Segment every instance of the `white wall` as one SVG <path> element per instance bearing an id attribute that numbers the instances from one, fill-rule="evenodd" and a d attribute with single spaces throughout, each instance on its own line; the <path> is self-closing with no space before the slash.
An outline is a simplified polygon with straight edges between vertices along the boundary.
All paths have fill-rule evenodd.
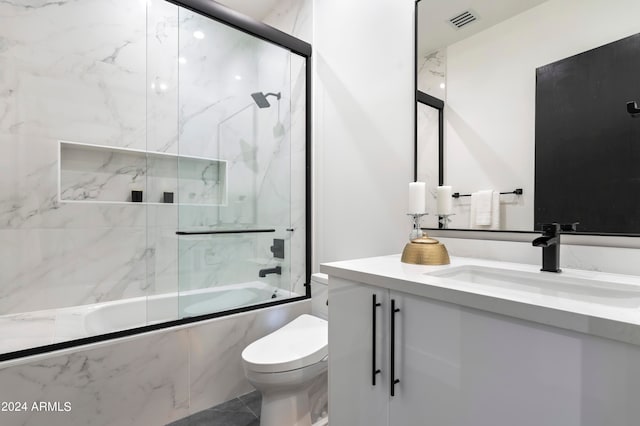
<path id="1" fill-rule="evenodd" d="M 314 55 L 315 77 L 314 87 L 315 199 L 315 271 L 321 262 L 396 253 L 401 251 L 407 239 L 410 226 L 406 213 L 408 206 L 408 183 L 413 180 L 413 92 L 414 88 L 413 27 L 414 2 L 410 0 L 321 0 L 314 3 Z"/>
<path id="2" fill-rule="evenodd" d="M 462 193 L 488 188 L 505 191 L 520 187 L 525 190 L 520 202 L 502 206 L 502 229 L 533 229 L 535 90 L 535 68 L 639 32 L 640 3 L 636 0 L 551 0 L 469 38 L 448 47 L 446 58 L 447 90 L 445 116 L 445 182 Z M 453 227 L 468 227 L 468 219 L 462 207 L 454 218 Z M 515 198 L 502 197 L 505 202 Z"/>

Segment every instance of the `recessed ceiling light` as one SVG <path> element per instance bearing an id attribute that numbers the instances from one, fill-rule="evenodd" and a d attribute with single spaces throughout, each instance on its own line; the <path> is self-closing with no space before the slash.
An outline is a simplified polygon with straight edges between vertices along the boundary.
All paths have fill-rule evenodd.
<path id="1" fill-rule="evenodd" d="M 205 35 L 202 31 L 198 30 L 194 32 L 193 35 L 195 38 L 200 40 L 204 38 L 205 36 Z"/>
<path id="2" fill-rule="evenodd" d="M 441 89 L 444 89 L 445 87 L 445 83 L 441 83 L 440 86 Z"/>
<path id="3" fill-rule="evenodd" d="M 180 57 L 179 56 L 178 61 L 181 64 L 185 64 L 187 63 L 187 59 L 184 57 Z"/>
<path id="4" fill-rule="evenodd" d="M 168 85 L 165 83 L 160 83 L 159 87 L 161 91 L 166 91 L 168 89 Z"/>
<path id="5" fill-rule="evenodd" d="M 242 76 L 238 75 L 235 75 L 235 79 L 238 80 L 242 80 Z"/>

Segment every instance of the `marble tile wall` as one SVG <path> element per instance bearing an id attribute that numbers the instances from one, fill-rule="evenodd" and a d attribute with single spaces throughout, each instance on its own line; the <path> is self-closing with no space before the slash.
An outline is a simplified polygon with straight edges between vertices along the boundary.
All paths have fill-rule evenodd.
<path id="1" fill-rule="evenodd" d="M 313 0 L 281 0 L 274 5 L 274 8 L 261 20 L 267 24 L 312 44 L 313 42 Z"/>
<path id="2" fill-rule="evenodd" d="M 294 231 L 288 237 L 286 249 L 290 255 L 289 267 L 291 276 L 291 288 L 298 294 L 304 294 L 305 290 L 304 285 L 306 278 L 306 259 L 305 255 L 306 235 L 306 221 L 304 205 L 306 192 L 305 183 L 305 141 L 306 107 L 305 102 L 306 68 L 302 58 L 292 55 L 289 59 L 290 75 L 291 81 L 290 90 L 290 116 L 288 120 L 290 127 L 291 167 L 291 208 L 290 212 L 291 226 Z M 312 44 L 313 40 L 313 0 L 281 0 L 275 7 L 263 20 L 267 24 Z"/>
<path id="3" fill-rule="evenodd" d="M 22 401 L 28 403 L 28 410 L 24 412 L 0 412 L 0 422 L 4 425 L 59 425 L 80 424 L 89 425 L 164 424 L 172 420 L 178 413 L 186 415 L 189 409 L 188 352 L 185 348 L 188 344 L 188 334 L 183 330 L 152 334 L 93 348 L 87 348 L 18 365 L 0 368 L 3 385 L 0 389 L 0 398 L 4 401 Z M 47 402 L 70 403 L 70 411 L 52 412 L 32 410 L 33 402 Z"/>
<path id="4" fill-rule="evenodd" d="M 425 227 L 434 228 L 438 228 L 437 203 L 437 190 L 439 175 L 439 110 L 418 102 L 417 119 L 418 144 L 417 161 L 417 180 L 426 183 L 427 195 L 426 207 L 428 215 L 421 218 L 421 226 Z"/>
<path id="5" fill-rule="evenodd" d="M 180 278 L 198 278 L 184 285 L 188 289 L 256 279 L 258 269 L 277 263 L 269 250 L 274 236 L 288 241 L 282 277 L 268 277 L 269 281 L 284 288 L 300 288 L 304 275 L 304 82 L 304 63 L 278 48 L 163 1 L 131 2 L 120 0 L 65 0 L 55 3 L 7 1 L 0 4 L 0 234 L 1 274 L 0 315 L 98 302 L 180 290 Z M 58 184 L 58 140 L 81 143 L 225 159 L 225 182 L 204 179 L 198 191 L 179 189 L 181 203 L 224 199 L 223 207 L 190 207 L 60 202 Z M 161 192 L 178 188 L 174 178 L 166 176 L 173 160 L 146 162 L 146 169 L 108 151 L 96 157 L 101 177 L 87 171 L 62 175 L 62 199 L 126 201 L 131 189 L 145 189 L 145 201 L 158 202 Z M 276 227 L 277 233 L 269 237 L 216 240 L 177 240 L 175 228 L 222 227 L 257 227 Z M 258 109 L 249 95 L 253 91 L 282 92 L 280 119 L 274 97 L 270 109 Z M 203 174 L 185 164 L 175 164 L 179 176 L 197 178 Z M 280 121 L 286 130 L 274 136 L 273 130 Z M 195 32 L 200 30 L 205 37 L 196 39 Z M 206 191 L 208 196 L 188 195 Z"/>
<path id="6" fill-rule="evenodd" d="M 3 426 L 56 425 L 163 425 L 244 394 L 253 390 L 244 377 L 240 355 L 245 346 L 290 321 L 299 315 L 310 311 L 310 301 L 303 301 L 212 320 L 196 324 L 73 349 L 56 354 L 0 363 L 0 401 L 25 401 L 30 409 L 25 412 L 0 412 L 0 422 Z M 65 402 L 70 403 L 70 411 L 49 412 L 31 410 L 34 401 L 57 402 L 63 408 Z M 323 397 L 315 393 L 314 402 Z"/>
<path id="7" fill-rule="evenodd" d="M 67 306 L 144 294 L 147 290 L 145 264 L 150 252 L 146 246 L 145 211 L 138 206 L 108 206 L 63 204 L 58 201 L 58 143 L 60 139 L 120 147 L 144 148 L 146 139 L 145 118 L 145 78 L 146 10 L 141 2 L 127 2 L 86 0 L 81 2 L 63 1 L 56 3 L 7 1 L 0 4 L 0 156 L 8 167 L 0 167 L 0 248 L 3 255 L 0 261 L 2 289 L 0 296 L 0 314 Z"/>
<path id="8" fill-rule="evenodd" d="M 418 90 L 442 100 L 446 99 L 446 48 L 442 48 L 425 55 L 418 60 Z"/>
<path id="9" fill-rule="evenodd" d="M 439 117 L 437 109 L 418 103 L 418 122 L 418 180 L 427 183 L 427 210 L 428 216 L 422 218 L 421 225 L 425 227 L 438 228 L 436 189 L 438 185 L 438 154 Z M 418 59 L 418 90 L 445 101 L 446 91 L 446 49 L 439 49 Z"/>

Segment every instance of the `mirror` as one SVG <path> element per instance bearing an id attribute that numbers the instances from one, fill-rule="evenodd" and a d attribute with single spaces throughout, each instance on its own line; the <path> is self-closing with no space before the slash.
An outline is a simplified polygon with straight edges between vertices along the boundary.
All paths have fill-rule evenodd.
<path id="1" fill-rule="evenodd" d="M 536 111 L 536 103 L 540 101 L 536 78 L 540 69 L 640 33 L 640 3 L 636 0 L 595 0 L 587 2 L 575 0 L 457 0 L 446 2 L 422 0 L 417 4 L 417 81 L 419 93 L 417 119 L 418 148 L 416 155 L 418 180 L 427 182 L 429 219 L 422 222 L 428 227 L 439 228 L 436 207 L 436 185 L 447 185 L 462 196 L 453 199 L 453 209 L 448 228 L 514 231 L 533 231 L 539 228 L 538 219 L 547 221 L 556 216 L 558 221 L 580 221 L 585 209 L 567 214 L 566 206 L 578 205 L 572 202 L 558 203 L 553 201 L 569 194 L 580 193 L 590 207 L 589 215 L 601 219 L 600 223 L 587 223 L 577 231 L 607 234 L 640 234 L 640 227 L 619 218 L 636 215 L 640 207 L 628 190 L 615 192 L 615 182 L 626 188 L 640 187 L 640 173 L 619 173 L 616 168 L 625 165 L 632 169 L 640 169 L 630 158 L 640 158 L 640 115 L 626 112 L 626 101 L 640 101 L 640 69 L 630 69 L 636 83 L 628 86 L 628 98 L 619 106 L 627 133 L 622 137 L 586 116 L 572 124 L 576 126 L 574 156 L 564 153 L 558 158 L 547 158 L 540 137 L 549 145 L 549 122 L 541 123 L 541 114 Z M 607 160 L 611 170 L 592 166 L 599 163 L 598 150 L 590 150 L 578 144 L 588 134 L 599 134 L 600 145 L 611 146 L 611 138 L 625 138 L 627 151 L 611 148 L 609 152 L 620 156 L 620 161 Z M 614 70 L 633 67 L 628 60 L 616 60 L 614 55 L 598 69 L 607 75 Z M 489 225 L 478 225 L 471 220 L 478 217 L 478 204 L 500 218 Z M 551 194 L 556 178 L 548 169 L 548 164 L 555 164 L 555 176 L 571 174 L 578 189 L 562 186 L 569 184 L 558 181 L 555 193 Z M 575 106 L 571 104 L 552 104 L 556 110 L 547 115 L 566 123 L 562 114 Z M 589 93 L 592 105 L 600 105 L 610 89 L 602 87 Z M 503 194 L 488 198 L 474 197 L 474 212 L 469 194 L 489 189 Z M 563 172 L 563 168 L 589 158 L 582 171 Z M 431 97 L 443 101 L 442 120 L 429 102 Z M 608 185 L 593 185 L 594 175 L 612 184 Z M 591 69 L 576 68 L 577 75 L 592 75 Z M 600 79 L 596 78 L 584 83 L 597 86 Z M 564 79 L 573 81 L 576 74 L 567 74 Z M 547 182 L 541 186 L 541 178 L 547 176 Z M 612 222 L 620 225 L 603 226 Z M 563 130 L 572 135 L 571 128 Z"/>

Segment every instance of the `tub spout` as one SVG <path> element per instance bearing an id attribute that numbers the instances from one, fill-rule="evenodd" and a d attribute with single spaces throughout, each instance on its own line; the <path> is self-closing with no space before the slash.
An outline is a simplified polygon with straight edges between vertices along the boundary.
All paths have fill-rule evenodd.
<path id="1" fill-rule="evenodd" d="M 264 269 L 259 270 L 259 277 L 263 278 L 267 276 L 265 275 L 272 274 L 276 274 L 281 275 L 281 267 L 279 266 L 275 266 L 277 267 Z"/>

